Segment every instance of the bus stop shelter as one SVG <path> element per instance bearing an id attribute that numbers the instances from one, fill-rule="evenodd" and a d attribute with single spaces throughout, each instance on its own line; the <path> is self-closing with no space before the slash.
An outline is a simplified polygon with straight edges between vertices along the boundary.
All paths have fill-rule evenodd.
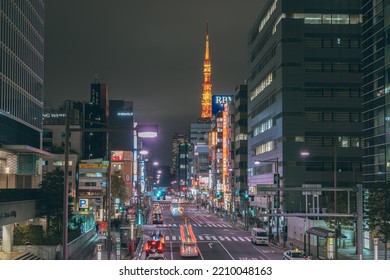
<path id="1" fill-rule="evenodd" d="M 309 236 L 308 241 L 308 254 L 311 255 L 311 251 L 310 253 L 311 248 L 310 239 L 311 241 L 310 235 L 315 235 L 317 239 L 316 254 L 317 252 L 317 259 L 319 259 L 319 238 L 325 238 L 326 240 L 326 248 L 327 258 L 329 259 L 333 259 L 333 254 L 335 251 L 335 249 L 337 238 L 346 238 L 346 236 L 342 234 L 341 235 L 341 231 L 336 237 L 336 232 L 331 230 L 319 227 L 311 227 L 313 228 L 309 228 L 306 232 Z"/>

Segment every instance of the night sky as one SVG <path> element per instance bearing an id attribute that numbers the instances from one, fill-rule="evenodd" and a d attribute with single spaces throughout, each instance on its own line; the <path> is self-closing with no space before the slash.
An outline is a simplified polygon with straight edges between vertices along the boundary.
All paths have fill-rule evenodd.
<path id="1" fill-rule="evenodd" d="M 46 5 L 45 34 L 45 103 L 57 106 L 67 99 L 71 100 L 90 101 L 90 85 L 97 73 L 101 83 L 108 83 L 109 99 L 121 99 L 133 101 L 136 122 L 143 124 L 159 124 L 159 139 L 151 146 L 153 158 L 168 166 L 171 162 L 172 133 L 188 133 L 190 124 L 196 122 L 201 113 L 201 103 L 203 76 L 203 62 L 205 47 L 206 21 L 209 25 L 212 94 L 233 93 L 236 86 L 244 82 L 248 76 L 247 57 L 247 36 L 250 28 L 256 19 L 265 0 L 88 0 L 47 0 Z"/>

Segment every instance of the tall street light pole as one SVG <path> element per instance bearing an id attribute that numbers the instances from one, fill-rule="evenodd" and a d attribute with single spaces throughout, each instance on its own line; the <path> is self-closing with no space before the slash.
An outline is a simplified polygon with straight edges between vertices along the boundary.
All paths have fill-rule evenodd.
<path id="1" fill-rule="evenodd" d="M 68 258 L 68 203 L 69 195 L 68 191 L 69 181 L 68 175 L 69 163 L 68 164 L 69 158 L 69 131 L 70 133 L 69 124 L 69 111 L 68 106 L 66 106 L 65 129 L 65 154 L 64 158 L 65 162 L 64 171 L 64 190 L 63 197 L 64 195 L 63 202 L 63 260 L 67 260 Z"/>

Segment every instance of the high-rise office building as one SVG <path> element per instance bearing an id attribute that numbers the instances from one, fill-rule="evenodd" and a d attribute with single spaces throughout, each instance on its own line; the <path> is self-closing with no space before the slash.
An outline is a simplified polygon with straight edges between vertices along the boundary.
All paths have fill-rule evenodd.
<path id="1" fill-rule="evenodd" d="M 121 128 L 122 131 L 111 131 L 109 134 L 110 150 L 116 150 L 133 151 L 134 133 L 134 119 L 133 102 L 129 101 L 121 100 L 109 100 L 109 119 L 108 123 L 110 127 L 115 128 Z M 128 130 L 124 129 L 128 127 Z"/>
<path id="2" fill-rule="evenodd" d="M 172 162 L 170 172 L 175 179 L 176 183 L 175 182 L 174 187 L 178 189 L 181 183 L 180 180 L 183 180 L 187 179 L 188 165 L 188 137 L 186 134 L 178 133 L 174 133 L 172 137 Z M 180 168 L 180 164 L 186 161 L 187 162 L 185 166 L 181 166 L 184 168 Z M 187 154 L 184 153 L 185 148 L 187 148 Z"/>
<path id="3" fill-rule="evenodd" d="M 109 111 L 108 88 L 107 84 L 100 83 L 96 80 L 95 83 L 91 84 L 90 100 L 90 104 L 85 104 L 85 115 L 84 113 L 85 128 L 97 128 L 107 128 L 109 116 Z M 104 158 L 108 159 L 108 132 L 103 131 L 103 132 L 98 131 L 94 132 L 84 132 L 84 159 Z"/>
<path id="4" fill-rule="evenodd" d="M 4 145 L 27 145 L 36 148 L 41 148 L 42 121 L 43 112 L 44 90 L 44 1 L 12 1 L 0 0 L 0 7 L 0 82 L 0 143 Z"/>
<path id="5" fill-rule="evenodd" d="M 333 193 L 321 193 L 319 205 L 305 205 L 305 198 L 300 191 L 288 191 L 288 187 L 300 187 L 304 185 L 328 187 L 352 187 L 357 181 L 362 170 L 361 78 L 361 1 L 330 0 L 326 1 L 302 1 L 274 0 L 267 2 L 249 32 L 248 41 L 250 75 L 248 82 L 248 149 L 249 188 L 251 193 L 255 195 L 256 210 L 267 210 L 270 203 L 274 209 L 282 207 L 286 211 L 305 211 L 305 207 L 325 208 L 329 211 L 333 211 Z M 280 194 L 266 193 L 259 188 L 271 188 L 276 185 L 286 189 Z"/>
<path id="6" fill-rule="evenodd" d="M 235 111 L 234 118 L 234 134 L 233 132 L 234 154 L 233 156 L 234 160 L 233 172 L 234 196 L 234 209 L 242 214 L 245 212 L 243 194 L 248 191 L 247 167 L 248 157 L 248 143 L 247 139 L 248 135 L 248 106 L 247 97 L 248 93 L 246 84 L 242 84 L 237 86 L 235 90 L 234 107 Z"/>
<path id="7" fill-rule="evenodd" d="M 390 104 L 387 97 L 390 93 L 390 1 L 382 0 L 363 0 L 362 48 L 363 60 L 362 59 L 363 82 L 362 92 L 363 98 L 364 149 L 364 184 L 368 186 L 377 183 L 390 181 L 390 152 L 388 132 L 390 131 Z"/>
<path id="8" fill-rule="evenodd" d="M 7 253 L 12 252 L 14 224 L 22 224 L 39 216 L 36 212 L 35 201 L 38 199 L 33 189 L 38 188 L 42 177 L 41 156 L 49 154 L 41 149 L 44 93 L 44 38 L 45 2 L 40 0 L 27 0 L 23 1 L 7 0 L 0 0 L 0 188 L 1 192 L 0 199 L 0 213 L 7 214 L 7 219 L 0 219 L 0 250 Z"/>

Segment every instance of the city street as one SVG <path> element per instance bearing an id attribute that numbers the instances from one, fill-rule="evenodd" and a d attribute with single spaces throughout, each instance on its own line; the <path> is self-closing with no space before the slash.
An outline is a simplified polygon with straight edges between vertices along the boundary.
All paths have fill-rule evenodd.
<path id="1" fill-rule="evenodd" d="M 150 236 L 154 230 L 160 230 L 165 237 L 166 247 L 164 255 L 168 260 L 187 259 L 220 260 L 278 260 L 282 259 L 283 250 L 277 248 L 261 245 L 255 245 L 251 243 L 249 232 L 234 226 L 229 222 L 217 216 L 204 208 L 197 209 L 195 205 L 191 203 L 182 203 L 184 212 L 180 215 L 172 215 L 170 208 L 169 203 L 161 202 L 164 224 L 158 225 L 143 225 L 143 232 L 144 236 Z M 179 252 L 180 238 L 179 225 L 186 223 L 192 226 L 198 245 L 200 252 L 199 256 L 190 258 L 186 257 L 181 257 Z M 145 254 L 141 254 L 141 259 L 143 259 Z"/>

